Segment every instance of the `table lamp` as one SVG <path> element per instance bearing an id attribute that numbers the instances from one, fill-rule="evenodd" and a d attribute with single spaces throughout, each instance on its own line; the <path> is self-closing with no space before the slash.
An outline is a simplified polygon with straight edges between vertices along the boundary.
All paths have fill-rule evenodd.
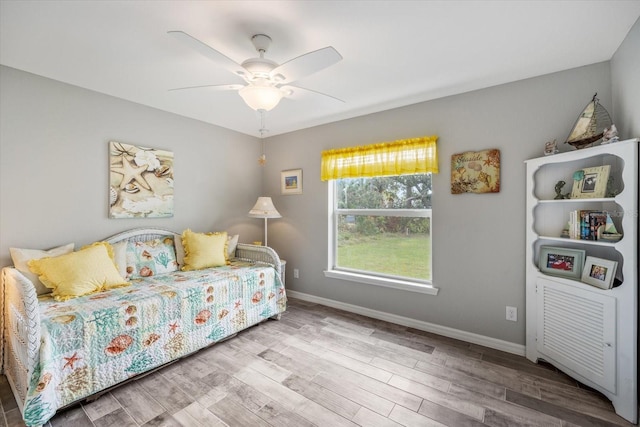
<path id="1" fill-rule="evenodd" d="M 271 197 L 258 197 L 257 201 L 253 207 L 249 212 L 248 216 L 254 218 L 264 218 L 264 245 L 268 247 L 267 232 L 267 218 L 280 218 L 282 217 L 273 204 Z"/>

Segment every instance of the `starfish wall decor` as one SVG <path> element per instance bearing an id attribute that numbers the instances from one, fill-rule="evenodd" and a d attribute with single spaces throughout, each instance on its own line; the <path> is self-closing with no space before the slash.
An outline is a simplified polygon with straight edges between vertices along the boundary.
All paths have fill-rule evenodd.
<path id="1" fill-rule="evenodd" d="M 122 167 L 112 167 L 110 171 L 123 175 L 123 178 L 120 185 L 119 189 L 125 189 L 127 185 L 134 181 L 139 185 L 148 190 L 152 190 L 148 183 L 142 175 L 143 172 L 147 171 L 147 165 L 138 166 L 133 162 L 128 161 L 124 153 L 121 155 L 122 159 Z"/>
<path id="2" fill-rule="evenodd" d="M 135 146 L 112 141 L 110 145 L 110 218 L 122 218 L 169 217 L 173 216 L 173 152 L 157 149 Z"/>

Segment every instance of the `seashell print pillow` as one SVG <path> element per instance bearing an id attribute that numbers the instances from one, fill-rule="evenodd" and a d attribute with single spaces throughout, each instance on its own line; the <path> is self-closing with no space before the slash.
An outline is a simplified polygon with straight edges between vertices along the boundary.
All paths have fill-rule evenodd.
<path id="1" fill-rule="evenodd" d="M 161 238 L 143 242 L 129 242 L 127 247 L 126 262 L 126 274 L 128 279 L 161 275 L 178 270 L 174 241 L 172 237 Z"/>

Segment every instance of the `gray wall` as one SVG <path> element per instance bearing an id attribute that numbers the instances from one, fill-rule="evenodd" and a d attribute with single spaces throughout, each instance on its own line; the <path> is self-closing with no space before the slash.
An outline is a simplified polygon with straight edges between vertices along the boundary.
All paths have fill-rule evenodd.
<path id="1" fill-rule="evenodd" d="M 613 113 L 613 120 L 619 130 L 620 136 L 624 139 L 640 136 L 640 20 L 638 20 L 628 34 L 624 41 L 618 49 L 611 61 L 612 87 L 614 104 Z"/>
<path id="2" fill-rule="evenodd" d="M 556 139 L 564 142 L 580 112 L 596 91 L 605 108 L 611 107 L 610 68 L 607 62 L 405 107 L 270 138 L 267 143 L 269 160 L 265 173 L 264 193 L 272 196 L 283 218 L 270 221 L 270 242 L 288 262 L 287 287 L 296 291 L 515 343 L 524 344 L 525 283 L 523 258 L 525 253 L 525 175 L 524 160 L 542 155 L 545 141 Z M 323 277 L 327 264 L 327 200 L 328 186 L 319 180 L 321 150 L 387 141 L 432 134 L 438 135 L 440 173 L 434 177 L 433 216 L 433 284 L 441 290 L 436 297 Z M 450 194 L 450 161 L 452 153 L 497 148 L 501 150 L 501 190 L 499 194 L 479 195 L 474 194 L 454 195 Z M 302 167 L 304 195 L 281 196 L 279 188 L 280 170 Z M 515 323 L 504 320 L 506 305 L 519 308 L 519 321 Z M 300 269 L 300 279 L 293 279 L 292 268 Z M 560 143 L 560 150 L 574 149 Z"/>
<path id="3" fill-rule="evenodd" d="M 188 226 L 195 230 L 227 230 L 241 233 L 241 241 L 262 240 L 262 221 L 245 217 L 258 195 L 270 195 L 284 218 L 269 220 L 269 242 L 288 262 L 287 288 L 304 293 L 386 312 L 524 345 L 524 160 L 542 155 L 544 141 L 565 139 L 578 115 L 595 91 L 614 118 L 624 138 L 640 135 L 640 84 L 637 74 L 640 64 L 640 24 L 636 24 L 611 61 L 397 109 L 270 138 L 266 143 L 267 165 L 263 170 L 256 164 L 261 148 L 256 139 L 206 124 L 0 66 L 0 266 L 10 264 L 8 246 L 45 248 L 73 241 L 79 246 L 132 227 L 158 226 L 180 231 Z M 320 181 L 320 152 L 327 149 L 433 134 L 439 135 L 440 174 L 434 178 L 434 230 L 433 241 L 434 285 L 440 288 L 439 296 L 431 296 L 325 278 L 323 272 L 327 263 L 327 184 Z M 107 218 L 108 144 L 110 140 L 174 150 L 175 156 L 175 217 L 167 219 L 113 220 Z M 490 195 L 450 195 L 450 156 L 458 152 L 499 147 L 502 157 L 502 192 Z M 280 196 L 280 170 L 303 168 L 304 195 Z M 518 323 L 504 321 L 506 304 L 519 307 Z M 292 268 L 300 269 L 300 279 L 293 279 Z"/>
<path id="4" fill-rule="evenodd" d="M 227 230 L 241 234 L 241 241 L 248 243 L 262 236 L 262 223 L 246 216 L 259 194 L 262 170 L 257 161 L 261 147 L 255 138 L 189 119 L 6 67 L 0 67 L 0 267 L 11 264 L 8 248 L 15 247 L 43 249 L 74 241 L 77 247 L 130 228 L 154 226 L 180 231 L 188 227 L 196 231 Z M 108 219 L 108 144 L 110 140 L 174 151 L 175 195 L 174 217 L 163 219 Z"/>

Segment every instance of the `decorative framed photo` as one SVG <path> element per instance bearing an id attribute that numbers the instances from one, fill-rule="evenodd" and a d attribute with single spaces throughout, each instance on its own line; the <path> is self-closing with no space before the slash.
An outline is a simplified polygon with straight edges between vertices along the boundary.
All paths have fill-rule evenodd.
<path id="1" fill-rule="evenodd" d="M 596 198 L 604 198 L 605 196 L 611 165 L 604 165 L 604 166 L 585 168 L 574 172 L 573 177 L 573 186 L 570 198 L 573 199 Z"/>
<path id="2" fill-rule="evenodd" d="M 496 149 L 490 149 L 476 152 L 466 152 L 452 155 L 451 160 L 451 194 L 474 193 L 496 193 L 500 191 L 500 150 Z"/>
<path id="3" fill-rule="evenodd" d="M 302 194 L 303 190 L 302 169 L 292 169 L 290 170 L 285 170 L 281 172 L 281 194 L 285 195 L 289 195 Z"/>
<path id="4" fill-rule="evenodd" d="M 571 279 L 580 280 L 583 268 L 586 252 L 585 250 L 573 249 L 549 246 L 541 246 L 539 253 L 539 268 L 542 273 L 549 275 L 569 278 Z"/>
<path id="5" fill-rule="evenodd" d="M 609 289 L 612 287 L 617 268 L 617 262 L 598 258 L 590 256 L 587 256 L 581 278 L 582 282 L 603 289 Z"/>

